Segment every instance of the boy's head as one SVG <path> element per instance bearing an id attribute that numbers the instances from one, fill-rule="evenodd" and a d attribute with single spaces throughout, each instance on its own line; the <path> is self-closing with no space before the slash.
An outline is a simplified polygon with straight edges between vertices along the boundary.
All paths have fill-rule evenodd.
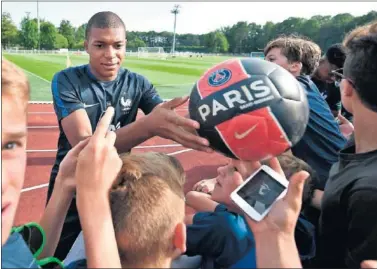
<path id="1" fill-rule="evenodd" d="M 304 185 L 303 196 L 302 198 L 303 204 L 302 208 L 305 208 L 306 205 L 310 205 L 314 189 L 314 183 L 317 179 L 317 175 L 315 171 L 311 167 L 311 166 L 304 161 L 288 153 L 284 153 L 277 157 L 287 179 L 289 180 L 294 174 L 299 172 L 304 171 L 308 172 L 309 176 L 306 180 Z"/>
<path id="2" fill-rule="evenodd" d="M 183 167 L 179 160 L 173 156 L 168 155 L 164 153 L 158 152 L 146 152 L 141 154 L 127 154 L 121 157 L 139 165 L 139 167 L 143 173 L 152 173 L 156 175 L 169 182 L 169 184 L 177 184 L 182 187 L 184 186 L 186 178 L 185 172 Z"/>
<path id="3" fill-rule="evenodd" d="M 26 165 L 26 151 L 27 129 L 27 105 L 29 98 L 30 91 L 28 79 L 23 72 L 13 64 L 2 58 L 2 138 L 2 221 L 2 245 L 5 243 L 9 236 L 16 212 L 19 200 L 21 189 L 23 185 Z"/>
<path id="4" fill-rule="evenodd" d="M 112 12 L 99 12 L 92 16 L 88 22 L 86 29 L 86 38 L 84 44 L 86 50 L 90 57 L 90 64 L 91 72 L 95 75 L 97 79 L 104 81 L 111 81 L 116 78 L 119 70 L 124 58 L 126 49 L 126 30 L 125 25 L 119 16 Z"/>
<path id="5" fill-rule="evenodd" d="M 317 44 L 310 40 L 306 39 L 301 39 L 303 53 L 301 61 L 302 61 L 302 67 L 301 74 L 304 75 L 312 75 L 314 71 L 318 66 L 321 56 L 321 49 Z"/>
<path id="6" fill-rule="evenodd" d="M 303 51 L 302 44 L 297 37 L 289 36 L 282 36 L 273 40 L 268 43 L 264 50 L 265 58 L 268 61 L 273 62 L 279 65 L 287 70 L 295 76 L 300 76 L 302 69 L 302 62 Z"/>
<path id="7" fill-rule="evenodd" d="M 334 44 L 327 50 L 325 55 L 321 59 L 318 67 L 315 71 L 314 75 L 319 79 L 325 82 L 330 83 L 334 82 L 334 77 L 331 72 L 331 71 L 336 70 L 343 68 L 344 62 L 346 57 L 346 53 L 345 49 L 342 44 Z"/>
<path id="8" fill-rule="evenodd" d="M 344 47 L 348 47 L 348 45 L 352 39 L 353 40 L 370 34 L 377 34 L 377 21 L 374 21 L 374 22 L 358 27 L 354 29 L 346 35 L 346 36 L 343 41 L 343 45 Z"/>
<path id="9" fill-rule="evenodd" d="M 233 204 L 230 199 L 230 194 L 239 186 L 255 171 L 259 168 L 255 163 L 251 162 L 235 160 L 231 160 L 228 165 L 218 168 L 217 182 L 212 193 L 212 199 L 217 202 L 224 204 L 232 208 Z M 285 153 L 277 157 L 288 181 L 292 175 L 303 170 L 308 172 L 310 176 L 305 183 L 303 198 L 303 205 L 310 203 L 313 189 L 312 182 L 313 178 L 317 176 L 308 164 L 294 156 L 287 153 Z M 265 161 L 261 163 L 268 166 L 268 161 Z"/>
<path id="10" fill-rule="evenodd" d="M 137 268 L 144 267 L 164 267 L 169 266 L 171 261 L 186 250 L 186 232 L 184 222 L 185 206 L 183 189 L 178 175 L 181 173 L 168 158 L 148 162 L 153 158 L 162 158 L 157 154 L 152 157 L 149 153 L 145 154 L 123 156 L 123 166 L 116 180 L 110 193 L 111 209 L 122 267 L 132 267 Z"/>
<path id="11" fill-rule="evenodd" d="M 340 85 L 342 102 L 346 110 L 355 115 L 359 111 L 372 111 L 377 113 L 377 96 L 376 92 L 377 78 L 377 34 L 372 34 L 350 40 L 347 45 L 347 57 L 344 66 L 342 80 Z"/>

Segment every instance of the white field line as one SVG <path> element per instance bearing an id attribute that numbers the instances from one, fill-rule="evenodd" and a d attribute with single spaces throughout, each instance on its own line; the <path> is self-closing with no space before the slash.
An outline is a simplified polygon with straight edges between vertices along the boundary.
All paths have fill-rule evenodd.
<path id="1" fill-rule="evenodd" d="M 21 190 L 21 193 L 30 191 L 42 188 L 48 187 L 49 183 L 44 183 L 46 184 L 42 184 L 31 187 L 25 188 Z M 170 156 L 176 155 L 187 152 L 191 151 L 193 149 L 186 149 L 184 150 L 177 151 L 175 152 L 169 153 L 166 155 L 172 155 Z"/>
<path id="2" fill-rule="evenodd" d="M 31 129 L 50 129 L 57 128 L 60 126 L 29 126 L 26 128 Z"/>
<path id="3" fill-rule="evenodd" d="M 182 147 L 182 145 L 180 144 L 166 144 L 164 145 L 159 145 L 141 146 L 137 146 L 133 148 L 136 149 L 141 149 L 158 148 L 169 148 L 178 147 Z M 30 149 L 32 150 L 26 150 L 27 153 L 31 153 L 46 152 L 55 152 L 58 150 L 56 149 L 50 149 L 34 150 Z"/>
<path id="4" fill-rule="evenodd" d="M 24 69 L 22 69 L 23 71 L 38 78 L 39 79 L 40 79 L 48 83 L 51 83 L 51 81 L 45 79 L 39 76 L 34 73 L 31 72 Z"/>
<path id="5" fill-rule="evenodd" d="M 28 112 L 28 114 L 55 114 L 55 112 Z"/>

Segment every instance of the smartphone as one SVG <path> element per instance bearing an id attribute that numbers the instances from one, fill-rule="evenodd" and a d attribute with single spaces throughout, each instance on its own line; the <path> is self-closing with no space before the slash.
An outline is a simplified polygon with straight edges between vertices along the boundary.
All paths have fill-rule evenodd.
<path id="1" fill-rule="evenodd" d="M 268 166 L 264 165 L 259 168 L 259 169 L 246 179 L 244 183 L 231 193 L 231 200 L 252 219 L 256 221 L 261 221 L 268 213 L 275 202 L 285 196 L 288 185 L 288 180 L 276 172 Z"/>

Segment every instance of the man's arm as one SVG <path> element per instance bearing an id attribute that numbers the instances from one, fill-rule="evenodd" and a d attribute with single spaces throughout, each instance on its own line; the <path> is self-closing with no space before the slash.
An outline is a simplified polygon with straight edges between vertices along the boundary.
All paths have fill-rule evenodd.
<path id="1" fill-rule="evenodd" d="M 175 113 L 174 109 L 179 106 L 187 102 L 188 97 L 179 97 L 181 98 L 176 98 L 155 107 L 150 114 L 147 115 L 126 126 L 116 130 L 117 138 L 115 145 L 119 153 L 128 151 L 133 147 L 152 137 L 157 136 L 175 141 L 181 144 L 185 147 L 207 152 L 213 152 L 213 150 L 209 148 L 209 144 L 208 140 L 186 130 L 199 129 L 199 123 L 193 120 L 186 118 Z"/>
<path id="2" fill-rule="evenodd" d="M 61 124 L 65 134 L 71 146 L 73 147 L 86 138 L 91 136 L 93 132 L 89 118 L 85 109 L 78 109 L 70 114 L 70 115 L 63 119 L 62 118 Z"/>
<path id="3" fill-rule="evenodd" d="M 68 77 L 70 75 L 62 72 L 55 73 L 51 86 L 52 93 L 55 112 L 58 120 L 60 122 L 66 136 L 72 148 L 82 140 L 92 135 L 92 130 L 91 125 L 83 104 L 80 99 L 73 85 Z"/>

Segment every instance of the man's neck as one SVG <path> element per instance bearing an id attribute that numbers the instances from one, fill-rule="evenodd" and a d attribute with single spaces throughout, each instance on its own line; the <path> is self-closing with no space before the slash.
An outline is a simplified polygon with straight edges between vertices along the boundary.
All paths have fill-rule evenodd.
<path id="1" fill-rule="evenodd" d="M 112 77 L 101 77 L 89 63 L 89 70 L 90 72 L 98 81 L 103 82 L 109 82 L 113 81 L 117 78 L 118 74 L 118 73 Z"/>
<path id="2" fill-rule="evenodd" d="M 377 113 L 371 111 L 363 107 L 360 112 L 354 114 L 355 141 L 356 149 L 355 148 L 356 153 L 364 153 L 372 151 L 377 150 L 377 127 L 376 123 L 377 121 Z"/>

